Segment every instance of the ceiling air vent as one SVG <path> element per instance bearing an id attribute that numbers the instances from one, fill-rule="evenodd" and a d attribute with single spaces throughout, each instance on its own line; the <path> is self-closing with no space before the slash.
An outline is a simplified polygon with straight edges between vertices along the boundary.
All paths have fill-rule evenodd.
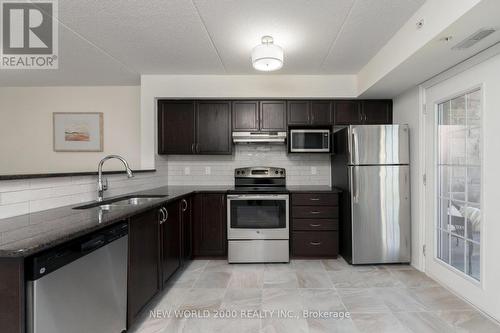
<path id="1" fill-rule="evenodd" d="M 492 28 L 484 29 L 484 28 L 479 30 L 461 42 L 456 45 L 451 49 L 456 50 L 460 50 L 469 48 L 481 40 L 485 38 L 496 31 L 496 30 Z"/>

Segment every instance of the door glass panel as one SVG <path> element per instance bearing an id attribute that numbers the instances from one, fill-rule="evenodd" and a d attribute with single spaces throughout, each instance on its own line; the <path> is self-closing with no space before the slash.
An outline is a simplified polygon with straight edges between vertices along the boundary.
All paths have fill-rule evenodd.
<path id="1" fill-rule="evenodd" d="M 479 281 L 480 276 L 481 200 L 481 142 L 482 138 L 481 115 L 481 90 L 475 90 L 439 104 L 437 110 L 437 119 L 438 123 L 437 132 L 437 166 L 438 183 L 437 190 L 438 202 L 437 221 L 436 226 L 437 258 Z"/>
<path id="2" fill-rule="evenodd" d="M 449 263 L 449 259 L 450 243 L 449 241 L 450 235 L 448 232 L 444 231 L 438 231 L 438 244 L 439 242 L 440 246 L 438 249 L 438 258 L 447 263 Z"/>
<path id="3" fill-rule="evenodd" d="M 466 258 L 466 266 L 467 274 L 480 281 L 480 247 L 478 243 L 467 241 L 466 244 L 467 255 Z"/>
<path id="4" fill-rule="evenodd" d="M 450 264 L 457 269 L 463 272 L 465 272 L 465 254 L 464 256 L 465 248 L 465 242 L 462 238 L 456 237 L 452 235 L 451 237 L 450 250 L 451 250 L 450 255 Z"/>
<path id="5" fill-rule="evenodd" d="M 464 216 L 466 217 L 467 225 L 467 233 L 466 238 L 476 242 L 480 242 L 480 238 L 481 216 L 481 210 L 479 206 L 470 204 L 464 209 Z"/>
<path id="6" fill-rule="evenodd" d="M 230 200 L 231 222 L 231 228 L 256 229 L 286 228 L 286 200 Z"/>

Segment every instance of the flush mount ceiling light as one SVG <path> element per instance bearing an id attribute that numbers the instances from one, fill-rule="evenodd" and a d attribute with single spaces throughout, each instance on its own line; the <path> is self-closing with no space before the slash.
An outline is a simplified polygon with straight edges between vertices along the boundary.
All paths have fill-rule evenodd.
<path id="1" fill-rule="evenodd" d="M 272 71 L 280 69 L 283 65 L 283 61 L 284 55 L 283 49 L 279 46 L 274 44 L 273 38 L 270 36 L 263 36 L 261 40 L 262 43 L 253 48 L 252 53 L 252 64 L 255 69 L 261 71 Z"/>

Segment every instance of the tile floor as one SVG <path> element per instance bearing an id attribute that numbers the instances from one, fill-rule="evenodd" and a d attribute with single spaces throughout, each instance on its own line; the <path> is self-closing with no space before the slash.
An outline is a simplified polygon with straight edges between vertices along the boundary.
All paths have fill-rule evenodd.
<path id="1" fill-rule="evenodd" d="M 167 290 L 145 311 L 143 320 L 129 332 L 134 333 L 156 333 L 201 332 L 287 333 L 302 332 L 306 333 L 341 332 L 394 332 L 398 333 L 413 332 L 500 332 L 500 327 L 429 278 L 409 266 L 394 265 L 352 267 L 341 258 L 336 260 L 294 260 L 289 264 L 229 264 L 223 260 L 197 260 L 190 262 L 184 270 L 178 273 Z M 308 310 L 311 315 L 322 315 L 328 318 L 305 317 L 303 310 Z M 351 317 L 342 319 L 334 317 L 347 314 Z M 157 318 L 152 316 L 150 311 L 156 311 Z"/>

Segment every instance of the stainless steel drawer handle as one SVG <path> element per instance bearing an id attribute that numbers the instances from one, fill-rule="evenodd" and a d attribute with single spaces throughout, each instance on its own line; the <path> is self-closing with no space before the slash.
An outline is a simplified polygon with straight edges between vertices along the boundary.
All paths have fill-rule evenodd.
<path id="1" fill-rule="evenodd" d="M 319 214 L 322 212 L 316 211 L 312 211 L 309 213 L 314 214 Z"/>
<path id="2" fill-rule="evenodd" d="M 311 227 L 319 227 L 322 225 L 320 224 L 310 224 Z"/>
<path id="3" fill-rule="evenodd" d="M 321 199 L 317 198 L 310 198 L 311 201 L 318 201 Z"/>
<path id="4" fill-rule="evenodd" d="M 321 245 L 321 242 L 310 242 L 310 245 L 317 246 Z"/>

